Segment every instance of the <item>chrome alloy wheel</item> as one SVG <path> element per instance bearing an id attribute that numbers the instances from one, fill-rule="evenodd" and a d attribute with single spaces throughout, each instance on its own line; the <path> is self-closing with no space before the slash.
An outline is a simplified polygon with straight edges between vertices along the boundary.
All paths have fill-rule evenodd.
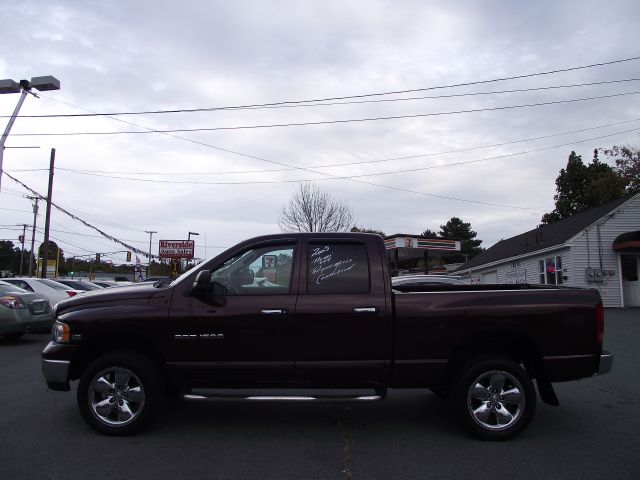
<path id="1" fill-rule="evenodd" d="M 131 370 L 121 367 L 111 367 L 99 372 L 92 380 L 89 386 L 88 400 L 91 413 L 101 422 L 110 426 L 119 427 L 132 423 L 141 413 L 145 403 L 145 392 L 140 380 Z"/>
<path id="2" fill-rule="evenodd" d="M 471 385 L 467 395 L 467 405 L 473 420 L 483 428 L 496 431 L 505 430 L 517 422 L 523 414 L 525 407 L 525 397 L 524 390 L 520 382 L 510 373 L 500 370 L 493 370 L 482 373 Z"/>

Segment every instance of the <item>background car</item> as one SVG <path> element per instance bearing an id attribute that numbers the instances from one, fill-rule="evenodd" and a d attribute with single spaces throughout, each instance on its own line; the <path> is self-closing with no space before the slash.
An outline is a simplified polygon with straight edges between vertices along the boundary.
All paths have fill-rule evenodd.
<path id="1" fill-rule="evenodd" d="M 153 283 L 159 280 L 171 280 L 171 278 L 166 276 L 151 276 L 153 277 L 148 277 L 143 280 L 142 279 L 142 283 L 146 283 L 150 282 Z"/>
<path id="2" fill-rule="evenodd" d="M 114 281 L 109 280 L 95 279 L 97 280 L 92 280 L 91 283 L 92 283 L 103 288 L 109 288 L 119 286 L 119 283 Z"/>
<path id="3" fill-rule="evenodd" d="M 37 333 L 44 333 L 51 330 L 53 318 L 52 310 L 48 299 L 42 294 L 29 292 L 16 286 L 0 280 L 0 335 L 11 338 L 17 338 L 26 333 L 32 332 Z"/>
<path id="4" fill-rule="evenodd" d="M 55 281 L 76 290 L 81 291 L 87 291 L 100 290 L 105 288 L 101 286 L 88 281 L 68 279 L 56 279 Z"/>
<path id="5" fill-rule="evenodd" d="M 82 291 L 76 290 L 55 281 L 48 279 L 35 278 L 31 277 L 27 278 L 13 278 L 2 280 L 31 292 L 41 293 L 46 296 L 52 306 L 53 306 L 60 301 L 84 292 Z"/>
<path id="6" fill-rule="evenodd" d="M 392 277 L 392 286 L 422 286 L 445 285 L 447 284 L 452 285 L 466 285 L 468 284 L 459 278 L 461 277 L 446 275 L 408 275 L 406 276 Z"/>

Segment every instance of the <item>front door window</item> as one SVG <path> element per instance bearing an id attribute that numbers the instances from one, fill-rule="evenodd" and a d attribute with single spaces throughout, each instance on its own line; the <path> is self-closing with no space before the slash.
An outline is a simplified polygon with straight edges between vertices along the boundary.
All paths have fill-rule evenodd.
<path id="1" fill-rule="evenodd" d="M 253 248 L 241 253 L 228 260 L 220 267 L 212 273 L 212 280 L 226 287 L 229 295 L 279 295 L 291 293 L 291 277 L 294 259 L 294 246 L 269 246 Z"/>

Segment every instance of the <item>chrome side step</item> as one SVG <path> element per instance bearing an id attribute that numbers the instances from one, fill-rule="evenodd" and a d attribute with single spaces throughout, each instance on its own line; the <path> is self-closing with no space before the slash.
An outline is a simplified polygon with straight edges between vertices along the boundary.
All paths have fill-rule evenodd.
<path id="1" fill-rule="evenodd" d="M 332 393 L 328 394 L 318 393 L 303 395 L 296 395 L 283 392 L 281 393 L 270 393 L 260 394 L 255 391 L 243 393 L 226 390 L 202 389 L 195 389 L 190 392 L 182 395 L 185 400 L 192 401 L 238 400 L 261 401 L 289 401 L 293 402 L 316 401 L 323 401 L 327 402 L 334 401 L 345 402 L 343 401 L 364 402 L 378 401 L 384 399 L 386 395 L 386 391 L 366 395 L 360 394 L 346 394 Z"/>

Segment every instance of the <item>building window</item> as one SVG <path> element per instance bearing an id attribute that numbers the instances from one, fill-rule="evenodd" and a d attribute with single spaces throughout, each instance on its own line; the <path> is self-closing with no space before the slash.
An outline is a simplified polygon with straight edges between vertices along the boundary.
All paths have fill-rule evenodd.
<path id="1" fill-rule="evenodd" d="M 622 276 L 624 281 L 631 282 L 631 281 L 636 282 L 638 281 L 638 264 L 635 256 L 627 255 L 621 255 Z"/>
<path id="2" fill-rule="evenodd" d="M 540 284 L 561 285 L 563 281 L 562 274 L 562 260 L 560 256 L 553 257 L 549 257 L 539 261 L 539 276 Z"/>

